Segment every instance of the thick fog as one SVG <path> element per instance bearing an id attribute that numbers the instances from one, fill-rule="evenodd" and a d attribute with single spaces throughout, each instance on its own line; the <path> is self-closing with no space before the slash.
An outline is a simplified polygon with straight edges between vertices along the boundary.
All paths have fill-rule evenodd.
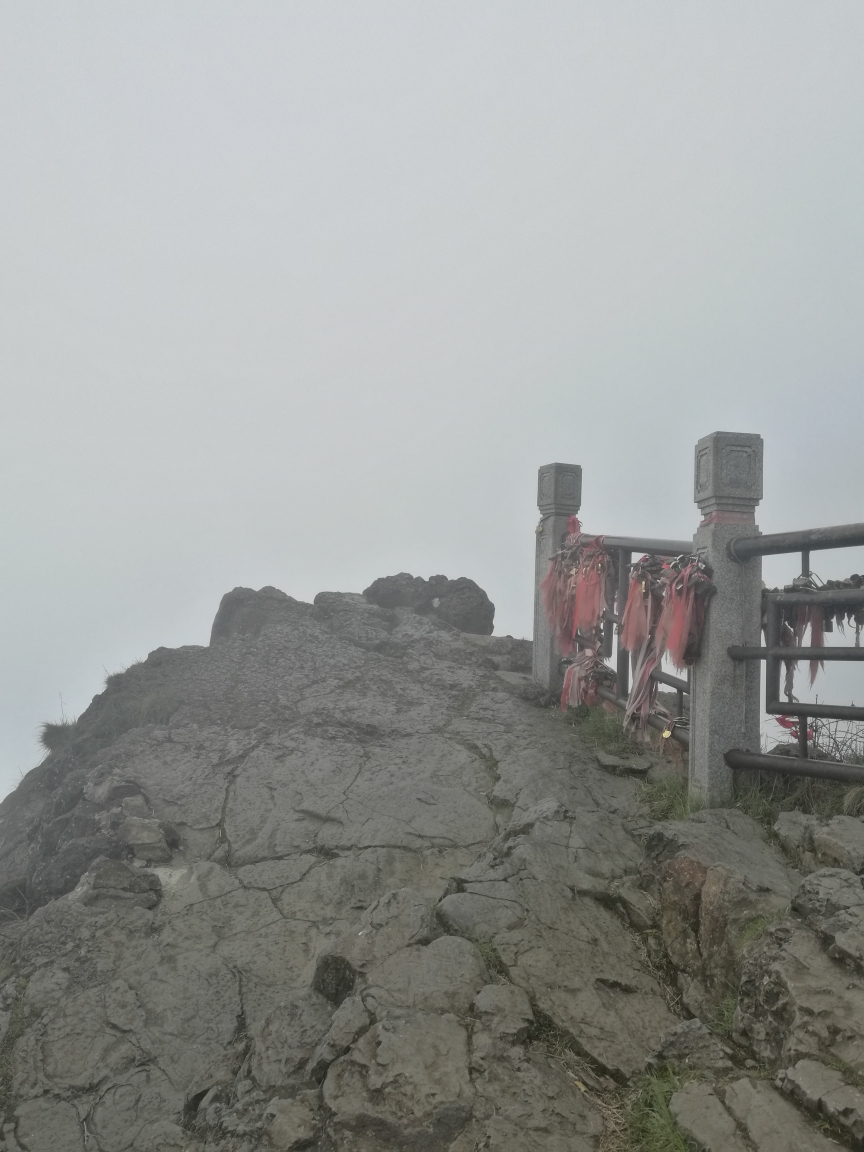
<path id="1" fill-rule="evenodd" d="M 360 591 L 377 576 L 399 571 L 474 577 L 497 604 L 496 631 L 530 636 L 537 466 L 555 459 L 584 465 L 583 518 L 589 530 L 689 537 L 698 522 L 692 499 L 693 443 L 713 429 L 760 432 L 765 440 L 765 498 L 757 518 L 764 531 L 864 520 L 861 448 L 864 386 L 864 5 L 839 2 L 478 2 L 141 2 L 9 0 L 0 11 L 0 378 L 2 382 L 2 648 L 0 794 L 39 761 L 38 724 L 81 712 L 109 674 L 160 645 L 205 644 L 221 594 L 233 587 L 273 585 L 307 601 L 322 589 Z M 864 570 L 861 551 L 812 558 L 822 577 Z M 795 569 L 775 560 L 765 571 L 771 583 Z M 854 695 L 853 668 L 835 682 Z"/>

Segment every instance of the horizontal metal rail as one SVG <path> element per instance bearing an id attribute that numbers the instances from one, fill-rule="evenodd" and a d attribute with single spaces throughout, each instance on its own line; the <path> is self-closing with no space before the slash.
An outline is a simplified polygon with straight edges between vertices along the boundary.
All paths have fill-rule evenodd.
<path id="1" fill-rule="evenodd" d="M 864 784 L 864 768 L 827 761 L 755 753 L 739 750 L 733 750 L 725 754 L 725 760 L 729 767 L 736 771 L 749 770 L 761 771 L 832 780 L 850 784 Z"/>
<path id="2" fill-rule="evenodd" d="M 602 686 L 598 686 L 596 691 L 599 698 L 614 705 L 620 710 L 626 709 L 627 700 L 617 697 L 615 692 Z M 671 731 L 671 737 L 684 746 L 689 748 L 690 740 L 690 734 L 688 729 L 673 724 Z M 648 716 L 647 723 L 652 729 L 662 732 L 667 731 L 667 722 L 652 714 Z"/>
<path id="3" fill-rule="evenodd" d="M 693 540 L 675 540 L 635 537 L 620 537 L 605 535 L 598 535 L 606 549 L 623 549 L 632 552 L 637 552 L 667 556 L 678 556 L 684 554 L 691 554 L 694 549 Z M 594 538 L 591 533 L 583 531 L 582 535 L 589 538 Z"/>
<path id="4" fill-rule="evenodd" d="M 659 682 L 672 687 L 685 694 L 690 694 L 690 685 L 689 681 L 672 675 L 655 668 L 650 673 L 651 678 Z"/>
<path id="5" fill-rule="evenodd" d="M 755 556 L 851 547 L 864 545 L 864 523 L 849 524 L 792 532 L 734 538 L 728 545 L 729 554 L 733 559 L 742 562 Z"/>
<path id="6" fill-rule="evenodd" d="M 827 719 L 858 720 L 864 720 L 864 707 L 849 705 L 838 705 L 781 701 L 776 699 L 772 701 L 766 701 L 765 712 L 770 715 L 786 715 Z"/>
<path id="7" fill-rule="evenodd" d="M 778 659 L 786 661 L 809 660 L 864 661 L 864 649 L 845 646 L 829 647 L 775 647 L 770 649 L 764 647 L 732 645 L 728 649 L 729 656 L 735 660 L 757 660 Z"/>
<path id="8" fill-rule="evenodd" d="M 844 606 L 849 607 L 864 606 L 864 587 L 859 588 L 820 590 L 807 589 L 791 592 L 780 592 L 768 591 L 763 593 L 764 600 L 772 604 L 777 604 L 783 606 L 818 606 L 833 607 Z"/>

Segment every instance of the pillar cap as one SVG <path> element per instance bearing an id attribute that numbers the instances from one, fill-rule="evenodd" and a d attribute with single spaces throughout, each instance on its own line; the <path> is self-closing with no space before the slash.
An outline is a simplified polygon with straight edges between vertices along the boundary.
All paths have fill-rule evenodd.
<path id="1" fill-rule="evenodd" d="M 580 465 L 560 463 L 552 463 L 542 466 L 538 471 L 538 486 L 537 505 L 542 514 L 577 514 L 581 505 L 582 469 Z"/>
<path id="2" fill-rule="evenodd" d="M 695 448 L 694 499 L 705 517 L 717 512 L 752 512 L 763 497 L 763 439 L 757 434 L 724 432 L 714 432 L 698 441 Z"/>

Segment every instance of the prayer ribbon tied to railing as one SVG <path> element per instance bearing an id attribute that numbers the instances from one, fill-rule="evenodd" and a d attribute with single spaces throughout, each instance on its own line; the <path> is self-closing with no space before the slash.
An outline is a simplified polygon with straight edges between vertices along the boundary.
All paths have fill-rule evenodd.
<path id="1" fill-rule="evenodd" d="M 656 701 L 657 681 L 652 675 L 667 653 L 678 670 L 692 664 L 698 654 L 708 601 L 715 591 L 710 571 L 696 556 L 684 555 L 668 562 L 655 555 L 645 555 L 631 567 L 627 601 L 619 626 L 619 644 L 630 653 L 633 669 L 632 687 L 625 708 L 625 722 L 644 730 Z M 614 687 L 616 673 L 601 658 L 601 621 L 610 614 L 614 591 L 613 569 L 602 537 L 584 537 L 578 519 L 572 515 L 563 547 L 551 558 L 547 573 L 540 585 L 541 601 L 555 646 L 562 657 L 569 658 L 561 699 L 561 707 L 596 703 L 598 686 Z"/>

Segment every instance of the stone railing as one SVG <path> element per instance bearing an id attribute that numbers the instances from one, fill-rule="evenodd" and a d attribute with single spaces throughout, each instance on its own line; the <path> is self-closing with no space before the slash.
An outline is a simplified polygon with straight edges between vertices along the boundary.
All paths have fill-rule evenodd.
<path id="1" fill-rule="evenodd" d="M 618 612 L 607 612 L 603 652 L 612 656 L 612 627 L 619 628 L 626 598 L 628 569 L 633 553 L 669 556 L 692 552 L 712 568 L 716 593 L 710 601 L 699 655 L 686 682 L 658 671 L 655 678 L 690 695 L 690 733 L 678 735 L 689 747 L 689 787 L 703 804 L 714 807 L 727 803 L 732 795 L 733 771 L 744 768 L 780 771 L 785 765 L 760 753 L 761 716 L 760 661 L 769 659 L 769 671 L 782 658 L 760 644 L 763 608 L 761 555 L 801 551 L 803 577 L 809 578 L 809 550 L 864 545 L 864 523 L 763 538 L 756 524 L 755 510 L 763 495 L 763 440 L 756 434 L 716 432 L 699 440 L 695 448 L 694 499 L 702 515 L 692 541 L 604 536 L 605 546 L 615 559 Z M 540 603 L 539 586 L 553 554 L 563 545 L 569 517 L 581 511 L 582 470 L 579 465 L 555 463 L 539 468 L 537 504 L 541 514 L 536 535 L 533 679 L 554 692 L 562 685 L 563 669 Z M 599 693 L 623 707 L 628 693 L 629 654 L 618 646 L 616 690 Z M 808 714 L 857 718 L 862 709 L 835 705 L 807 706 Z M 831 766 L 810 759 L 793 770 L 809 775 L 831 776 Z M 825 659 L 860 659 L 861 649 L 835 648 L 818 650 Z M 805 734 L 807 718 L 800 706 L 798 711 Z M 814 603 L 827 594 L 810 591 Z M 775 713 L 780 710 L 769 700 L 768 710 Z M 806 735 L 801 751 L 806 756 Z"/>

